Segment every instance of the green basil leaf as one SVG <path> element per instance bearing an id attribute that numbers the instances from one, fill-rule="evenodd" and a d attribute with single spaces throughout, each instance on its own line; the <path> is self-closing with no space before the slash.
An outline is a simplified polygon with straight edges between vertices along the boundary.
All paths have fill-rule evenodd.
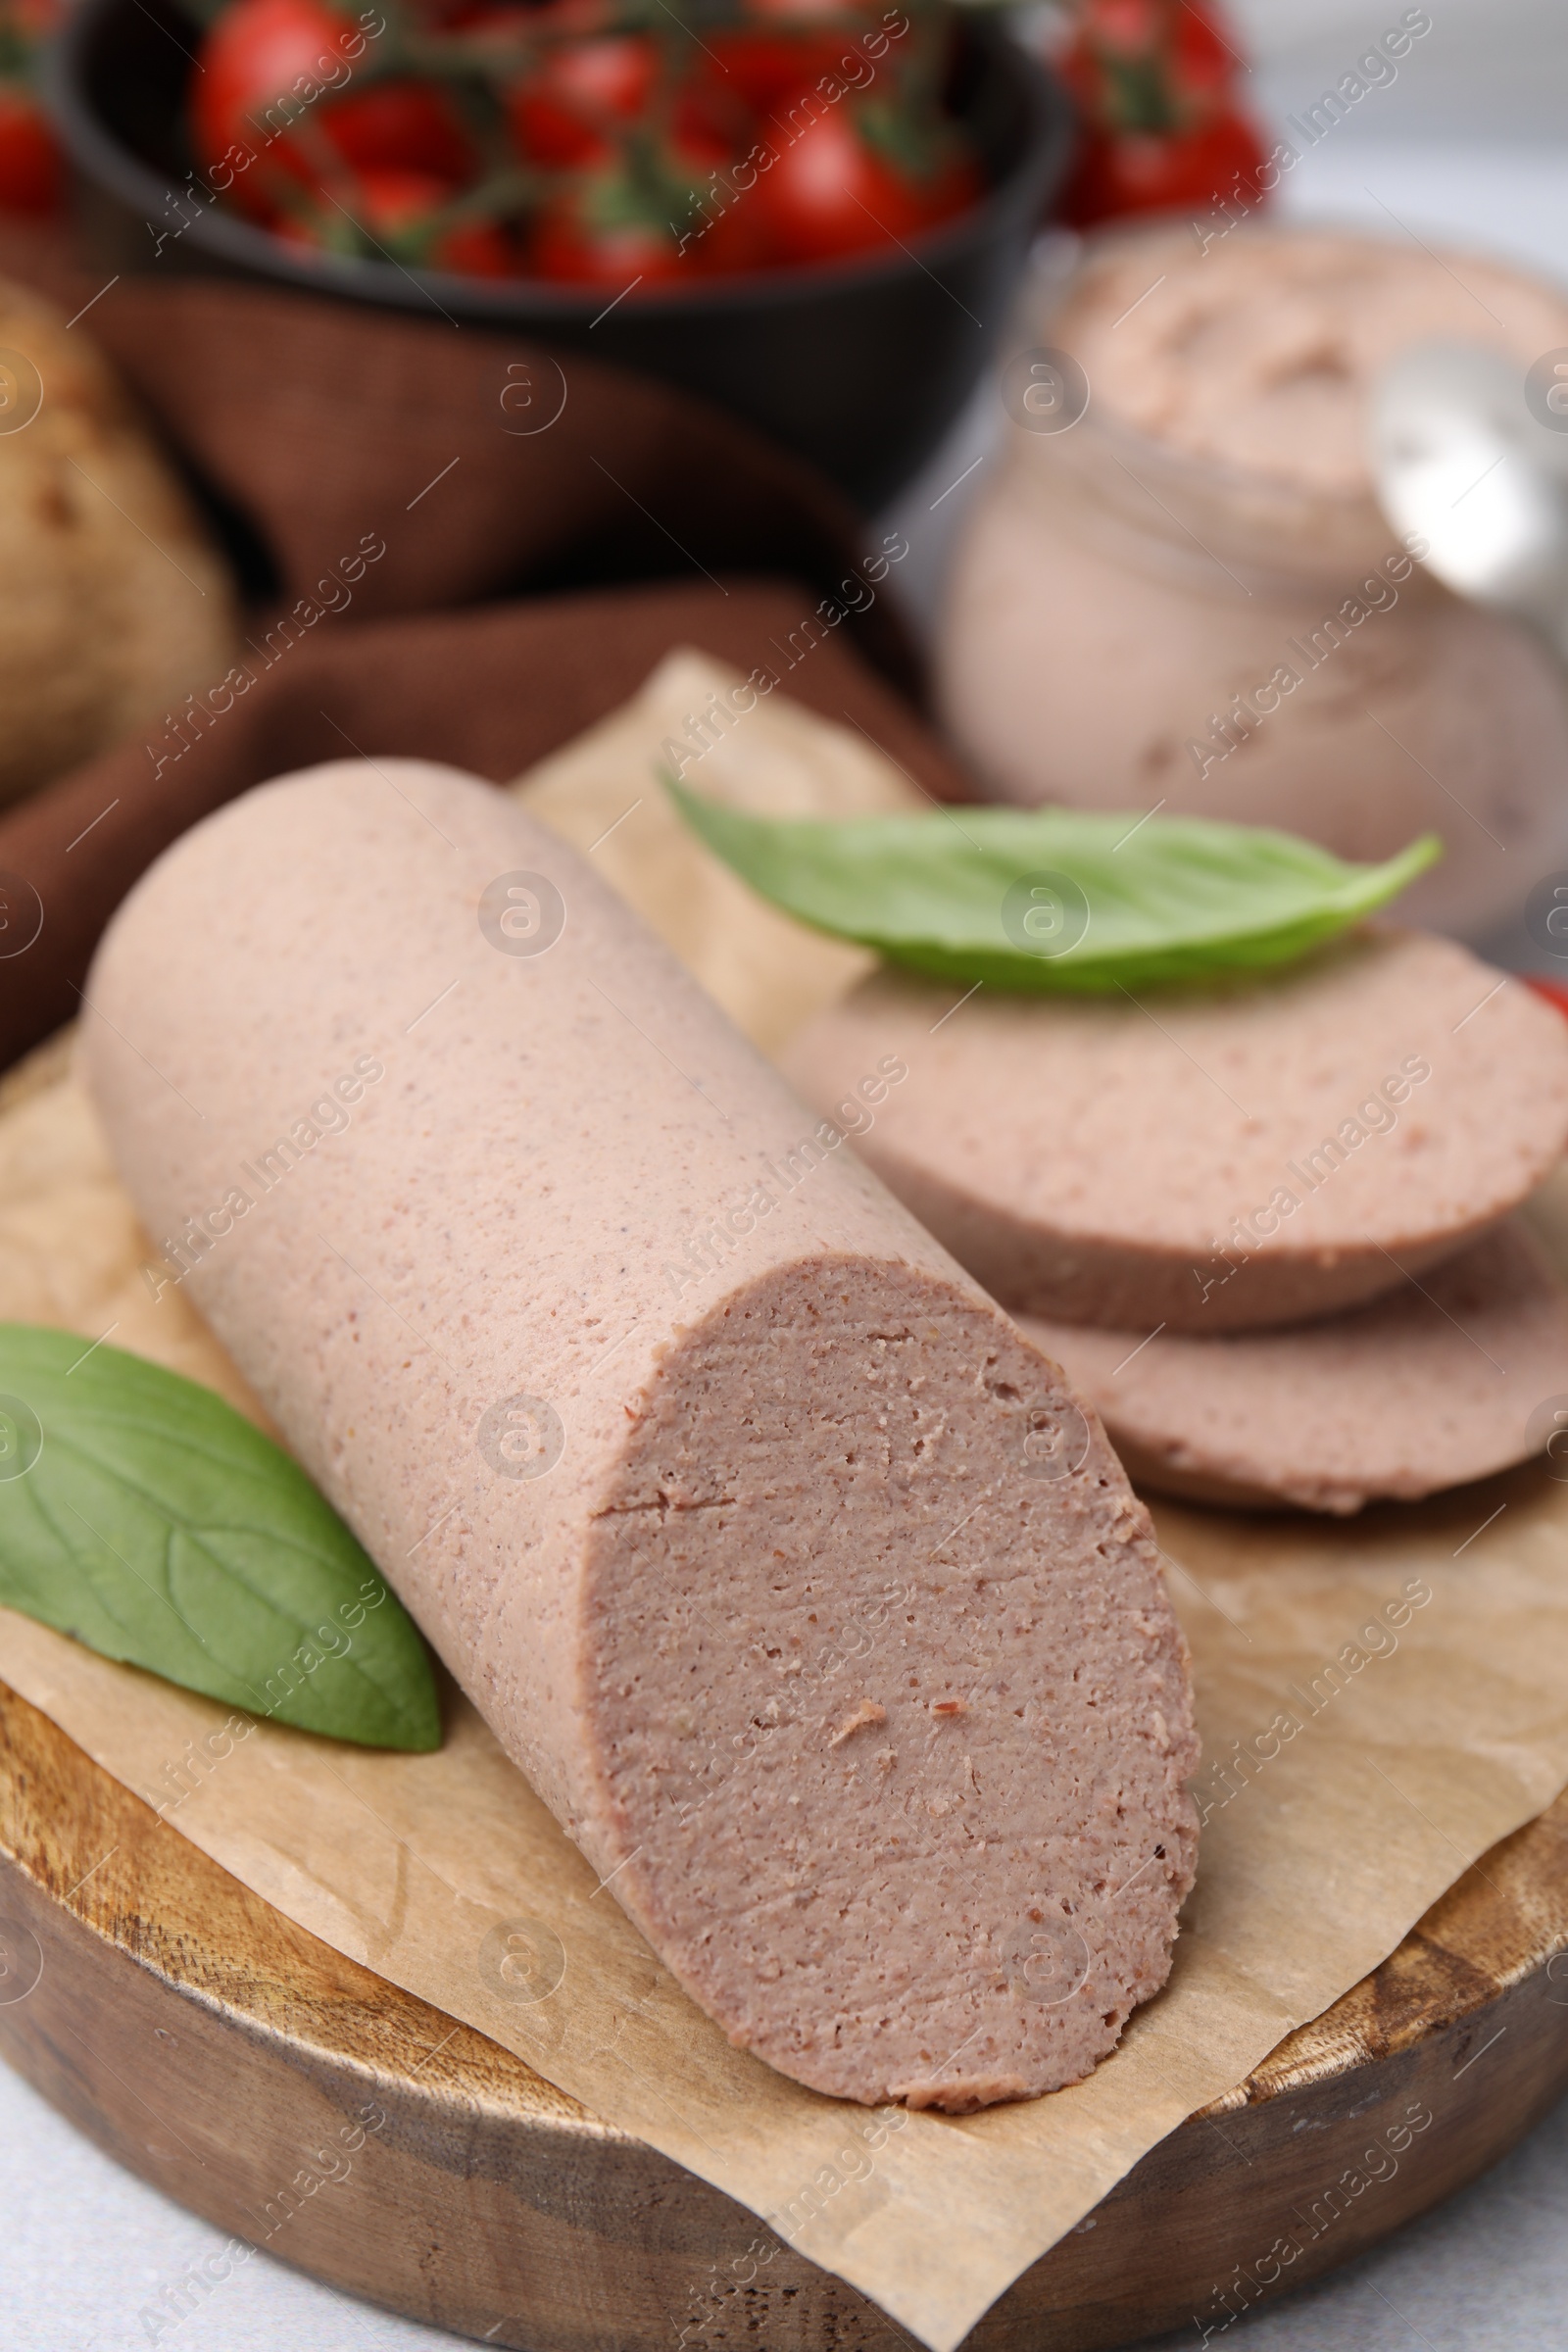
<path id="1" fill-rule="evenodd" d="M 1282 832 L 1195 818 L 1145 817 L 1055 808 L 1026 810 L 990 807 L 832 821 L 765 818 L 697 796 L 665 772 L 662 779 L 683 817 L 705 844 L 764 898 L 810 926 L 879 951 L 887 959 L 927 973 L 1017 992 L 1105 992 L 1121 986 L 1210 978 L 1298 958 L 1391 900 L 1443 853 L 1439 837 L 1427 834 L 1382 865 L 1349 864 L 1318 846 Z"/>
<path id="2" fill-rule="evenodd" d="M 424 1750 L 440 1745 L 439 1710 L 430 1661 L 419 1635 L 361 1545 L 293 1460 L 212 1391 L 131 1354 L 59 1330 L 0 1323 L 0 1601 L 108 1655 L 260 1716 L 369 1746 Z"/>

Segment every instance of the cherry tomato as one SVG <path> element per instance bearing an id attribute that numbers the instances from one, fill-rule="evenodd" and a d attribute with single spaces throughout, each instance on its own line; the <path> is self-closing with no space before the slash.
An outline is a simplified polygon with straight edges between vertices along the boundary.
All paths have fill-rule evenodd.
<path id="1" fill-rule="evenodd" d="M 841 101 L 787 143 L 774 139 L 775 162 L 759 177 L 753 197 L 770 249 L 781 261 L 816 262 L 906 238 L 962 210 L 980 195 L 979 175 L 971 162 L 956 159 L 923 181 L 900 170 L 873 149 L 857 124 L 850 101 Z"/>
<path id="2" fill-rule="evenodd" d="M 367 225 L 390 239 L 415 239 L 416 259 L 433 268 L 483 277 L 503 277 L 517 273 L 520 259 L 502 226 L 492 220 L 476 219 L 447 227 L 425 244 L 418 235 L 430 216 L 450 203 L 455 192 L 451 184 L 428 172 L 373 168 L 358 174 L 358 189 Z"/>
<path id="3" fill-rule="evenodd" d="M 693 166 L 691 188 L 670 218 L 684 238 L 683 257 L 686 268 L 700 274 L 730 273 L 763 267 L 771 257 L 765 214 L 756 201 L 756 187 L 737 189 L 721 166 L 715 176 Z"/>
<path id="4" fill-rule="evenodd" d="M 1568 984 L 1545 976 L 1538 975 L 1527 975 L 1527 985 L 1568 1017 Z"/>
<path id="5" fill-rule="evenodd" d="M 1110 218 L 1179 208 L 1208 208 L 1220 200 L 1247 205 L 1261 202 L 1257 176 L 1266 153 L 1249 122 L 1226 113 L 1194 132 L 1178 136 L 1126 134 L 1112 138 L 1091 133 L 1085 137 L 1061 200 L 1060 215 L 1069 224 L 1083 227 Z"/>
<path id="6" fill-rule="evenodd" d="M 51 124 L 36 96 L 32 81 L 39 46 L 60 22 L 60 0 L 0 0 L 0 209 L 41 216 L 57 209 L 64 190 L 64 164 Z"/>
<path id="7" fill-rule="evenodd" d="M 752 190 L 737 191 L 721 176 L 731 151 L 707 139 L 678 136 L 658 148 L 574 179 L 541 207 L 534 220 L 528 259 L 535 273 L 552 279 L 624 289 L 637 279 L 649 285 L 759 266 L 764 260 L 763 223 Z"/>
<path id="8" fill-rule="evenodd" d="M 19 40 L 27 47 L 34 47 L 48 36 L 60 24 L 64 12 L 60 0 L 9 0 L 4 15 L 9 26 Z"/>
<path id="9" fill-rule="evenodd" d="M 1093 100 L 1129 74 L 1153 62 L 1162 72 L 1168 90 L 1174 96 L 1229 92 L 1245 62 L 1225 31 L 1217 11 L 1199 0 L 1086 0 L 1060 67 L 1079 94 Z M 1123 103 L 1148 103 L 1148 93 L 1124 88 L 1119 94 Z"/>
<path id="10" fill-rule="evenodd" d="M 548 51 L 539 64 L 507 95 L 508 114 L 521 154 L 546 166 L 576 167 L 602 160 L 613 152 L 615 128 L 637 120 L 645 111 L 658 74 L 658 56 L 653 42 L 643 35 L 617 35 L 584 40 Z"/>
<path id="11" fill-rule="evenodd" d="M 457 274 L 487 278 L 513 277 L 522 273 L 523 266 L 520 250 L 500 224 L 483 220 L 451 226 L 436 242 L 431 255 L 433 266 Z"/>
<path id="12" fill-rule="evenodd" d="M 676 236 L 665 223 L 622 199 L 618 182 L 610 179 L 570 189 L 548 201 L 536 215 L 527 253 L 531 272 L 546 279 L 597 285 L 620 291 L 639 279 L 648 284 L 671 281 L 682 273 L 681 258 Z"/>
<path id="13" fill-rule="evenodd" d="M 1241 63 L 1213 8 L 1199 0 L 1087 0 L 1059 67 L 1083 115 L 1079 151 L 1060 204 L 1061 217 L 1081 227 L 1121 215 L 1261 200 L 1257 178 L 1267 151 L 1234 95 Z"/>
<path id="14" fill-rule="evenodd" d="M 1079 12 L 1076 41 L 1081 44 L 1092 40 L 1129 54 L 1138 54 L 1152 47 L 1164 35 L 1170 13 L 1166 0 L 1087 0 Z"/>
<path id="15" fill-rule="evenodd" d="M 411 78 L 385 81 L 321 102 L 321 129 L 340 155 L 358 171 L 385 169 L 427 172 L 459 183 L 472 175 L 476 162 L 473 147 L 450 99 L 432 84 Z"/>
<path id="16" fill-rule="evenodd" d="M 352 209 L 374 231 L 395 236 L 415 226 L 452 198 L 452 186 L 434 174 L 413 170 L 374 167 L 355 175 L 357 203 Z"/>
<path id="17" fill-rule="evenodd" d="M 28 91 L 20 85 L 0 82 L 0 209 L 35 215 L 49 214 L 59 205 L 63 189 L 63 164 L 51 125 Z"/>
<path id="18" fill-rule="evenodd" d="M 715 79 L 759 113 L 769 116 L 788 97 L 795 96 L 832 71 L 846 54 L 850 36 L 846 30 L 806 26 L 796 30 L 786 25 L 778 29 L 744 26 L 711 33 L 707 42 L 715 62 Z"/>
<path id="19" fill-rule="evenodd" d="M 519 273 L 520 256 L 500 223 L 486 219 L 465 221 L 428 234 L 432 218 L 450 204 L 457 191 L 451 183 L 429 172 L 373 167 L 358 174 L 343 202 L 347 216 L 401 259 L 422 266 L 492 279 Z M 331 216 L 301 207 L 278 219 L 274 232 L 291 242 L 318 246 L 338 245 L 343 215 L 332 208 Z"/>
<path id="20" fill-rule="evenodd" d="M 349 66 L 344 44 L 366 38 L 352 19 L 315 0 L 234 0 L 213 24 L 205 39 L 192 91 L 192 123 L 199 162 L 211 172 L 234 151 L 258 157 L 276 149 L 302 177 L 293 146 L 291 122 L 309 118 L 295 85 L 303 77 L 318 87 L 321 66 L 340 76 Z M 238 197 L 246 182 L 237 178 L 234 192 Z"/>
<path id="21" fill-rule="evenodd" d="M 1194 4 L 1180 7 L 1175 20 L 1172 51 L 1179 87 L 1189 94 L 1204 92 L 1225 96 L 1234 88 L 1246 63 L 1211 12 Z"/>

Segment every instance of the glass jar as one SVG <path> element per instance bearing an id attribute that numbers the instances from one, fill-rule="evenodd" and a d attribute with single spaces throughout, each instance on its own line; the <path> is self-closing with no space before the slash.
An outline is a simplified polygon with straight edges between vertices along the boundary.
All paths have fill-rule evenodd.
<path id="1" fill-rule="evenodd" d="M 1557 662 L 1528 629 L 1453 598 L 1383 519 L 1364 467 L 1311 441 L 1314 416 L 1344 438 L 1346 401 L 1363 403 L 1367 341 L 1397 332 L 1391 317 L 1346 346 L 1310 329 L 1332 316 L 1332 252 L 1343 249 L 1402 280 L 1404 249 L 1322 231 L 1238 230 L 1246 264 L 1305 253 L 1320 265 L 1313 310 L 1296 321 L 1296 343 L 1263 304 L 1219 303 L 1222 275 L 1197 280 L 1205 308 L 1181 307 L 1182 280 L 1209 264 L 1185 235 L 1122 236 L 1092 248 L 1063 300 L 1034 326 L 1040 349 L 1012 363 L 1009 424 L 957 549 L 938 648 L 939 694 L 946 723 L 986 788 L 1000 800 L 1213 816 L 1298 831 L 1354 859 L 1383 858 L 1427 829 L 1443 835 L 1448 855 L 1400 901 L 1400 915 L 1476 939 L 1518 910 L 1542 872 L 1568 863 L 1568 693 Z M 1147 274 L 1152 295 L 1176 280 L 1166 362 L 1188 371 L 1182 395 L 1168 402 L 1188 443 L 1132 422 L 1073 364 L 1095 338 L 1083 292 L 1111 247 L 1113 301 Z M 1514 293 L 1498 324 L 1515 347 L 1544 332 L 1568 346 L 1568 304 L 1496 265 L 1466 264 Z M 1289 397 L 1289 428 L 1260 464 L 1257 404 L 1244 416 L 1249 337 Z M 1224 359 L 1206 410 L 1193 379 L 1224 334 Z M 1248 463 L 1228 459 L 1227 399 Z M 1146 410 L 1159 397 L 1126 372 Z"/>

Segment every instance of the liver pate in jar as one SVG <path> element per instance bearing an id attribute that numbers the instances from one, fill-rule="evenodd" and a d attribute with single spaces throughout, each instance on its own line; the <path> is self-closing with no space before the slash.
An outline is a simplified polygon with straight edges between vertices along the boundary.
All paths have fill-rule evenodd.
<path id="1" fill-rule="evenodd" d="M 1568 342 L 1568 297 L 1494 261 L 1346 232 L 1248 225 L 1200 246 L 1187 227 L 1113 234 L 1090 248 L 1073 281 L 1032 331 L 1039 346 L 1069 357 L 1087 379 L 1087 411 L 1014 400 L 1004 445 L 968 524 L 956 562 L 939 654 L 944 716 L 989 791 L 1004 800 L 1165 810 L 1285 826 L 1355 858 L 1382 858 L 1428 827 L 1443 834 L 1450 854 L 1408 896 L 1409 918 L 1477 936 L 1499 921 L 1544 866 L 1568 860 L 1568 697 L 1554 660 L 1524 627 L 1460 602 L 1427 574 L 1379 511 L 1366 451 L 1370 389 L 1397 353 L 1433 339 L 1472 339 L 1530 363 Z"/>

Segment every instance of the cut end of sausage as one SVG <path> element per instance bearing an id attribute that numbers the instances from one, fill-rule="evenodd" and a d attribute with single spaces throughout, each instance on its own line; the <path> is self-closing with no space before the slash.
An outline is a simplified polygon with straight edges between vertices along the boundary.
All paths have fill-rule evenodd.
<path id="1" fill-rule="evenodd" d="M 1079 2081 L 1112 2047 L 1131 2009 L 1161 1986 L 1196 1852 L 1196 1814 L 1183 1784 L 1196 1762 L 1185 1646 L 1164 1590 L 1149 1522 L 1098 1426 L 1056 1370 L 965 1290 L 900 1261 L 837 1257 L 780 1267 L 677 1336 L 663 1354 L 591 1539 L 581 1636 L 582 1694 L 601 1767 L 616 1894 L 693 1996 L 742 2046 L 821 2092 L 962 2112 Z"/>

